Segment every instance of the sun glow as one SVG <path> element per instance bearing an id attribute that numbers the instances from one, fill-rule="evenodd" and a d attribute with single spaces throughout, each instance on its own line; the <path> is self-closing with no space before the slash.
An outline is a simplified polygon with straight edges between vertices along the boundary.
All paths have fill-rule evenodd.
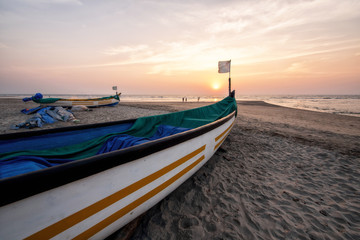
<path id="1" fill-rule="evenodd" d="M 220 83 L 217 82 L 213 82 L 211 87 L 212 87 L 213 90 L 218 90 L 221 86 L 220 87 Z"/>

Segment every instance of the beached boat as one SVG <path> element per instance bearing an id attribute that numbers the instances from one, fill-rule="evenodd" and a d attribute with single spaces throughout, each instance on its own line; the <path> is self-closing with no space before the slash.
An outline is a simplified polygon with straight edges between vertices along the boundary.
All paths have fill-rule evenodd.
<path id="1" fill-rule="evenodd" d="M 43 98 L 42 94 L 38 93 L 33 96 L 29 98 L 24 98 L 23 101 L 33 101 L 40 104 L 42 106 L 54 106 L 69 107 L 73 106 L 82 105 L 88 107 L 114 106 L 115 105 L 119 103 L 121 93 L 111 96 L 99 98 L 94 98 L 82 99 L 72 98 L 68 99 L 64 98 Z"/>
<path id="2" fill-rule="evenodd" d="M 233 127 L 237 111 L 236 102 L 233 97 L 227 97 L 221 101 L 204 107 L 178 112 L 129 120 L 71 127 L 0 135 L 0 187 L 2 195 L 0 199 L 0 239 L 103 239 L 123 226 L 153 206 L 174 190 L 206 163 L 222 144 Z"/>

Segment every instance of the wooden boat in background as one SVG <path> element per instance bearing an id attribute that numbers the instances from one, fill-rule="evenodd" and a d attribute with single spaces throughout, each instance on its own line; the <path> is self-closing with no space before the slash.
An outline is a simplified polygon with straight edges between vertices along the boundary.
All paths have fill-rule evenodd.
<path id="1" fill-rule="evenodd" d="M 68 99 L 64 98 L 44 98 L 43 99 L 42 94 L 37 93 L 33 97 L 29 98 L 25 98 L 22 100 L 27 101 L 33 100 L 31 101 L 33 101 L 40 104 L 42 106 L 54 106 L 69 107 L 73 106 L 82 105 L 88 107 L 114 106 L 120 102 L 120 97 L 121 93 L 111 96 L 99 98 L 94 98 L 82 99 L 72 98 Z"/>
<path id="2" fill-rule="evenodd" d="M 23 161 L 35 159 L 35 165 L 40 163 L 40 158 L 46 158 L 50 162 L 64 159 L 64 163 L 33 171 L 24 172 L 20 169 L 20 174 L 5 173 L 5 178 L 0 179 L 0 187 L 2 194 L 0 201 L 0 239 L 103 239 L 122 227 L 160 201 L 190 177 L 209 160 L 225 140 L 234 125 L 237 110 L 235 98 L 228 97 L 218 103 L 195 109 L 179 112 L 122 121 L 45 130 L 0 135 L 0 163 L 11 163 L 8 169 L 13 170 L 11 165 Z M 137 140 L 121 149 L 99 153 L 99 149 L 107 148 L 109 143 L 120 137 Z M 170 130 L 170 134 L 164 135 L 160 127 Z M 160 138 L 153 138 L 159 134 Z"/>

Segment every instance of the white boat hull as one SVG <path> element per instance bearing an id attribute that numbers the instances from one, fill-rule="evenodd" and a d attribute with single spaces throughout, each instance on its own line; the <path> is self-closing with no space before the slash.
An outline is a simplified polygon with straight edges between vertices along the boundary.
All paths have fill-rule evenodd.
<path id="1" fill-rule="evenodd" d="M 114 167 L 106 170 L 26 198 L 0 207 L 0 239 L 103 239 L 119 229 L 141 214 L 148 210 L 174 190 L 193 174 L 210 159 L 230 132 L 235 120 L 234 115 L 219 126 L 201 135 L 149 155 Z"/>

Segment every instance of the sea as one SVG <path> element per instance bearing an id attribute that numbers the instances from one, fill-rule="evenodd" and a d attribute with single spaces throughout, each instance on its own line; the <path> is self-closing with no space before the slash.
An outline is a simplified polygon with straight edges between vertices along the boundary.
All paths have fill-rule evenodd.
<path id="1" fill-rule="evenodd" d="M 313 111 L 360 117 L 360 95 L 236 95 L 236 99 L 240 101 L 263 101 L 271 104 L 298 109 L 303 109 Z M 121 94 L 121 101 L 128 102 L 181 102 L 186 100 L 188 102 L 215 102 L 224 98 L 226 96 L 208 96 L 166 95 L 131 95 Z M 107 95 L 89 95 L 73 94 L 69 95 L 55 94 L 50 94 L 43 97 L 66 98 L 88 98 L 103 97 Z M 23 94 L 0 94 L 0 98 L 17 98 L 21 99 L 25 97 L 31 97 L 31 95 Z"/>

